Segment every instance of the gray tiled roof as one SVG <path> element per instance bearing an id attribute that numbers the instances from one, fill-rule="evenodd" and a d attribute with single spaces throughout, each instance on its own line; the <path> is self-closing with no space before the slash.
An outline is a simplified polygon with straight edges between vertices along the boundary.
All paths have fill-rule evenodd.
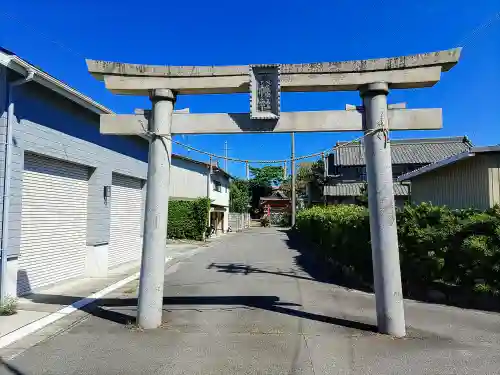
<path id="1" fill-rule="evenodd" d="M 500 145 L 495 145 L 493 146 L 473 147 L 467 151 L 437 162 L 436 163 L 430 164 L 405 174 L 398 177 L 398 181 L 403 181 L 410 180 L 415 177 L 419 176 L 423 174 L 428 173 L 440 168 L 446 167 L 453 164 L 458 163 L 469 158 L 476 156 L 477 154 L 490 153 L 500 153 Z"/>
<path id="2" fill-rule="evenodd" d="M 391 140 L 391 156 L 393 164 L 430 164 L 460 153 L 469 150 L 472 145 L 466 137 L 449 137 L 445 138 L 410 139 L 402 140 Z M 350 166 L 365 165 L 364 151 L 362 145 L 358 143 L 338 148 L 334 153 L 334 164 L 338 166 Z M 338 142 L 337 145 L 341 145 L 346 142 Z"/>
<path id="3" fill-rule="evenodd" d="M 359 182 L 355 182 L 353 183 L 341 183 L 333 185 L 325 185 L 325 195 L 334 196 L 361 196 L 361 189 L 365 183 Z M 409 196 L 409 189 L 408 185 L 404 185 L 399 183 L 393 183 L 394 195 L 397 196 Z"/>
<path id="4" fill-rule="evenodd" d="M 265 197 L 261 197 L 260 200 L 275 200 L 280 199 L 287 200 L 289 199 L 284 192 L 278 189 L 279 190 L 274 190 L 269 196 Z"/>

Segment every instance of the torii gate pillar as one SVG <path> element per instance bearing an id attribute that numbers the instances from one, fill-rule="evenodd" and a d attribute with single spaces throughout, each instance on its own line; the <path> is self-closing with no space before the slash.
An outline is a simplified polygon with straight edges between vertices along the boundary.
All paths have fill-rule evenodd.
<path id="1" fill-rule="evenodd" d="M 150 98 L 152 102 L 152 115 L 148 123 L 149 130 L 153 135 L 150 140 L 149 151 L 145 220 L 139 290 L 137 324 L 144 329 L 158 328 L 161 324 L 162 318 L 165 257 L 165 247 L 167 234 L 169 187 L 172 144 L 169 137 L 160 137 L 153 134 L 169 135 L 171 131 L 173 109 L 176 97 L 172 91 L 167 89 L 156 89 L 151 91 Z"/>
<path id="2" fill-rule="evenodd" d="M 392 167 L 390 145 L 388 136 L 387 101 L 388 87 L 387 83 L 372 83 L 361 88 L 360 94 L 363 99 L 365 133 L 385 126 L 386 131 L 380 131 L 367 135 L 365 139 L 365 153 L 368 187 L 368 201 L 374 282 L 376 301 L 377 325 L 380 332 L 390 334 L 397 337 L 402 337 L 406 335 L 399 255 L 395 206 L 393 190 Z"/>

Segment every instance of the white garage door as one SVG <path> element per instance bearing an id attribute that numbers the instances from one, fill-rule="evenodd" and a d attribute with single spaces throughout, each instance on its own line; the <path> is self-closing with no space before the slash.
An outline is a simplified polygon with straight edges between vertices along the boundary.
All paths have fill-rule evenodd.
<path id="1" fill-rule="evenodd" d="M 130 261 L 139 259 L 142 251 L 141 223 L 142 201 L 142 180 L 113 173 L 111 195 L 111 213 L 110 236 L 108 265 L 111 267 Z"/>
<path id="2" fill-rule="evenodd" d="M 86 243 L 88 178 L 89 172 L 87 167 L 82 166 L 37 155 L 25 153 L 24 162 L 22 201 L 21 236 L 18 279 L 18 294 L 24 294 L 35 288 L 82 275 L 85 268 Z"/>

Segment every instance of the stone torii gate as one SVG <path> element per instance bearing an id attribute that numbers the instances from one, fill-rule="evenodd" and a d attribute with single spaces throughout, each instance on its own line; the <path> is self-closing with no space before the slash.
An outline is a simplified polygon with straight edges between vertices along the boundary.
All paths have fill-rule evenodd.
<path id="1" fill-rule="evenodd" d="M 364 143 L 367 169 L 371 240 L 378 330 L 398 337 L 405 335 L 405 326 L 392 177 L 389 130 L 438 129 L 442 127 L 441 109 L 405 109 L 398 106 L 388 108 L 387 96 L 390 89 L 429 88 L 440 80 L 441 73 L 449 70 L 458 62 L 461 48 L 437 52 L 391 58 L 323 63 L 237 66 L 154 66 L 87 60 L 88 71 L 96 78 L 105 82 L 105 87 L 117 94 L 134 95 L 148 95 L 152 102 L 152 111 L 129 115 L 103 114 L 100 120 L 101 134 L 150 135 L 145 221 L 138 306 L 138 324 L 145 329 L 155 328 L 161 325 L 166 234 L 168 209 L 169 175 L 171 159 L 171 136 L 177 134 L 241 133 L 262 132 L 319 132 L 364 131 L 366 136 Z M 359 91 L 364 105 L 346 110 L 305 112 L 280 112 L 280 92 L 312 92 L 340 91 Z M 175 96 L 185 94 L 209 94 L 213 93 L 250 93 L 250 113 L 195 114 L 174 112 Z"/>

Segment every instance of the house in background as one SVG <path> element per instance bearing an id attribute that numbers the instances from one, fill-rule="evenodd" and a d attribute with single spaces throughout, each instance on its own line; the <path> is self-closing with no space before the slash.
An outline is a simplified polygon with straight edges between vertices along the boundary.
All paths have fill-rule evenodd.
<path id="1" fill-rule="evenodd" d="M 397 140 L 391 140 L 391 155 L 394 185 L 393 183 L 396 206 L 402 206 L 409 197 L 409 184 L 402 184 L 397 181 L 398 177 L 404 174 L 468 150 L 473 146 L 466 137 L 448 137 L 446 138 L 432 138 Z M 347 144 L 343 142 L 339 142 L 334 153 L 330 154 L 327 161 L 327 180 L 324 187 L 327 203 L 332 204 L 351 204 L 356 203 L 358 197 L 364 194 L 362 190 L 366 182 L 366 167 L 363 143 Z"/>
<path id="2" fill-rule="evenodd" d="M 110 269 L 126 262 L 137 261 L 141 257 L 148 153 L 148 140 L 138 136 L 116 136 L 99 134 L 99 116 L 112 111 L 5 49 L 0 49 L 0 182 L 2 214 L 0 218 L 1 247 L 6 255 L 6 268 L 3 289 L 8 295 L 22 295 L 42 287 L 72 278 L 105 276 Z M 229 175 L 214 166 L 212 176 L 208 164 L 173 154 L 172 160 L 170 196 L 174 199 L 191 199 L 209 196 L 212 200 L 212 211 L 223 212 L 220 227 L 227 231 L 229 200 Z"/>
<path id="3" fill-rule="evenodd" d="M 208 196 L 211 200 L 210 219 L 210 223 L 216 230 L 216 235 L 220 233 L 225 233 L 228 231 L 229 221 L 230 181 L 231 177 L 226 171 L 217 167 L 213 168 L 210 176 L 211 186 L 212 188 Z"/>
<path id="4" fill-rule="evenodd" d="M 397 180 L 403 183 L 411 182 L 411 202 L 416 203 L 429 202 L 435 205 L 444 205 L 455 209 L 467 208 L 486 209 L 500 203 L 500 146 L 490 146 L 488 147 L 474 147 L 469 150 L 400 176 Z"/>
<path id="5" fill-rule="evenodd" d="M 198 161 L 184 156 L 172 154 L 170 193 L 170 200 L 189 200 L 196 199 L 200 197 L 207 197 L 211 200 L 210 215 L 210 221 L 209 225 L 213 225 L 217 234 L 226 233 L 229 225 L 229 187 L 231 176 L 214 162 L 211 169 L 209 163 Z"/>

